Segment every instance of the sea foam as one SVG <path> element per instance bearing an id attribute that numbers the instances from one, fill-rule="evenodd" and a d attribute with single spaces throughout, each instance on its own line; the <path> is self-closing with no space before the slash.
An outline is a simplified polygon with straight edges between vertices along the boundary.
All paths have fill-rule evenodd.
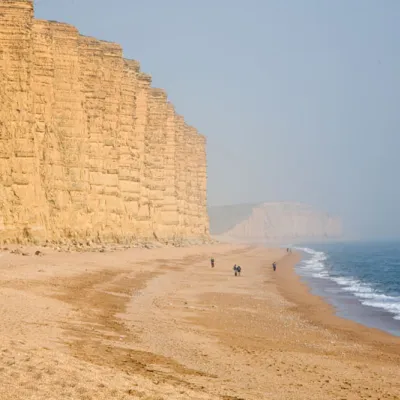
<path id="1" fill-rule="evenodd" d="M 353 277 L 337 276 L 334 275 L 334 266 L 328 268 L 327 263 L 328 257 L 324 252 L 305 247 L 306 248 L 297 247 L 295 249 L 306 254 L 306 258 L 302 260 L 298 267 L 303 274 L 314 278 L 325 279 L 329 279 L 339 285 L 341 289 L 354 295 L 363 305 L 381 309 L 386 311 L 394 315 L 394 319 L 400 320 L 400 296 L 390 296 L 375 288 L 372 283 L 363 282 Z"/>

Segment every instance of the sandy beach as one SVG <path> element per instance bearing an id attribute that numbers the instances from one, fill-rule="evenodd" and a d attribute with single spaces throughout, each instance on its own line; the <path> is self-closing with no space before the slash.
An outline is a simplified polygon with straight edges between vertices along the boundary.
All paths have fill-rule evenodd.
<path id="1" fill-rule="evenodd" d="M 35 249 L 21 249 L 26 255 L 11 253 L 12 248 L 0 252 L 0 399 L 221 399 L 400 399 L 400 339 L 337 317 L 330 306 L 310 293 L 294 272 L 293 268 L 300 257 L 296 254 L 286 254 L 285 250 L 224 244 L 186 248 L 133 249 L 113 251 L 64 253 L 42 247 L 40 255 L 34 255 Z M 242 265 L 242 276 L 234 277 L 232 267 L 236 263 Z M 216 259 L 216 267 L 212 269 L 209 262 L 211 255 Z M 271 267 L 272 261 L 278 261 L 278 270 L 274 273 Z"/>

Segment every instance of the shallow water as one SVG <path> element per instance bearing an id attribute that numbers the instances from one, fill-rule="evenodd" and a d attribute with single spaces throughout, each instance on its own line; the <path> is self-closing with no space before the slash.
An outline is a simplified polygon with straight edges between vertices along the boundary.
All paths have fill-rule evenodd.
<path id="1" fill-rule="evenodd" d="M 381 329 L 400 337 L 400 242 L 358 242 L 356 243 L 342 243 L 318 244 L 296 248 L 304 254 L 303 260 L 297 265 L 297 272 L 311 287 L 313 293 L 323 296 L 336 307 L 338 315 L 351 319 L 369 326 Z"/>

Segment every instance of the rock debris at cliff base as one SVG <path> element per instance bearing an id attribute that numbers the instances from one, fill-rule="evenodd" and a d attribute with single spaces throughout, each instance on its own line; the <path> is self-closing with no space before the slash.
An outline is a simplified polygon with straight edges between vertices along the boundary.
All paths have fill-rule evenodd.
<path id="1" fill-rule="evenodd" d="M 179 116 L 163 90 L 151 88 L 151 77 L 141 71 L 138 61 L 124 59 L 119 45 L 80 35 L 76 28 L 66 24 L 34 19 L 32 0 L 1 0 L 0 5 L 0 97 L 1 101 L 0 118 L 0 242 L 35 242 L 84 239 L 100 242 L 134 242 L 138 240 L 179 241 L 183 238 L 205 240 L 209 237 L 206 203 L 206 167 L 205 138 Z"/>

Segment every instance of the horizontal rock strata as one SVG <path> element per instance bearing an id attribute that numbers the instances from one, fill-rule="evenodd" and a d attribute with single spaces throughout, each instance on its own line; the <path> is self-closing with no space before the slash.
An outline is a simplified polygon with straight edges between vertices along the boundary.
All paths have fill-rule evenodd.
<path id="1" fill-rule="evenodd" d="M 185 238 L 208 239 L 208 219 L 206 205 L 206 169 L 205 138 L 186 123 L 169 102 L 165 91 L 151 87 L 151 77 L 141 71 L 138 61 L 124 59 L 120 45 L 83 36 L 71 25 L 34 19 L 32 0 L 0 0 L 0 242 L 20 242 L 80 240 L 123 243 L 140 240 L 179 240 Z"/>

